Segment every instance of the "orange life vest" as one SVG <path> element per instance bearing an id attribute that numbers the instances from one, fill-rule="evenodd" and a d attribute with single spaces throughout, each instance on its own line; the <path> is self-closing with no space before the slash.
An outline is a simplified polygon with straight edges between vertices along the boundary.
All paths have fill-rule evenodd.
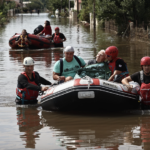
<path id="1" fill-rule="evenodd" d="M 144 75 L 143 71 L 140 71 L 140 76 L 141 84 L 140 93 L 139 93 L 142 99 L 142 103 L 144 103 L 146 105 L 150 105 L 150 83 L 146 84 L 144 82 Z"/>
<path id="2" fill-rule="evenodd" d="M 119 59 L 122 59 L 120 58 L 116 58 L 113 62 L 109 62 L 109 68 L 112 74 L 114 73 L 116 65 L 116 61 Z M 127 71 L 123 71 L 121 74 L 128 76 L 129 76 L 129 71 L 128 73 L 127 65 L 126 67 Z"/>
<path id="3" fill-rule="evenodd" d="M 58 44 L 63 42 L 61 42 L 62 39 L 60 37 L 60 32 L 57 36 L 56 32 L 54 38 L 54 43 Z"/>
<path id="4" fill-rule="evenodd" d="M 32 90 L 25 88 L 22 89 L 17 87 L 16 90 L 17 99 L 18 97 L 21 101 L 22 99 L 22 102 L 32 100 L 36 100 L 38 96 L 38 93 L 40 92 Z M 38 85 L 34 82 L 36 81 L 30 81 L 30 80 L 26 73 L 24 72 L 20 74 L 24 74 L 22 75 L 26 76 L 26 78 L 27 78 L 29 83 L 34 85 Z M 33 72 L 33 76 L 35 79 L 35 72 Z"/>

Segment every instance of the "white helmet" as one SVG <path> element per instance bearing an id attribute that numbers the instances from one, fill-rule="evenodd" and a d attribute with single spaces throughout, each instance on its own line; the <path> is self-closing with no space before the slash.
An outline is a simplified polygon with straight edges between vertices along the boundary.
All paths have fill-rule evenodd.
<path id="1" fill-rule="evenodd" d="M 24 57 L 23 65 L 27 66 L 34 65 L 34 60 L 30 57 L 26 57 L 25 59 Z"/>
<path id="2" fill-rule="evenodd" d="M 67 46 L 64 51 L 65 52 L 74 52 L 74 48 L 71 46 Z"/>

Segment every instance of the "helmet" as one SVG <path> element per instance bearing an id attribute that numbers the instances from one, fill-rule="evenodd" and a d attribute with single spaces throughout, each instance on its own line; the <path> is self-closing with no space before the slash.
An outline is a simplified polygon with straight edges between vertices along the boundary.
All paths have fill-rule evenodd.
<path id="1" fill-rule="evenodd" d="M 148 56 L 146 56 L 142 58 L 140 64 L 142 65 L 140 66 L 146 65 L 150 65 L 150 57 Z"/>
<path id="2" fill-rule="evenodd" d="M 105 52 L 107 56 L 108 55 L 111 56 L 113 60 L 114 59 L 117 58 L 118 54 L 118 48 L 114 46 L 111 46 L 107 48 Z"/>
<path id="3" fill-rule="evenodd" d="M 60 27 L 57 27 L 56 26 L 55 31 L 60 29 L 58 28 Z"/>
<path id="4" fill-rule="evenodd" d="M 30 57 L 26 57 L 25 59 L 24 57 L 23 65 L 27 66 L 34 65 L 34 60 Z"/>
<path id="5" fill-rule="evenodd" d="M 65 52 L 74 52 L 74 48 L 71 46 L 67 46 L 64 51 Z"/>

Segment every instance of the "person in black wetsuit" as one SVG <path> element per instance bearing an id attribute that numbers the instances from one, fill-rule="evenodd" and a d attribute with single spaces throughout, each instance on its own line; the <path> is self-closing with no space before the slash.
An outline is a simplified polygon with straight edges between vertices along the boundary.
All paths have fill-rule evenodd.
<path id="1" fill-rule="evenodd" d="M 139 83 L 140 87 L 142 85 L 141 74 L 141 72 L 143 75 L 143 83 L 148 84 L 150 83 L 150 57 L 148 56 L 146 56 L 142 58 L 141 61 L 141 67 L 142 71 L 143 72 L 140 71 L 135 73 L 123 79 L 122 82 L 123 84 L 127 85 L 129 91 L 133 90 L 132 89 L 132 86 L 128 83 L 131 81 L 133 81 Z"/>
<path id="2" fill-rule="evenodd" d="M 141 104 L 141 108 L 144 109 L 150 109 L 150 91 L 149 93 L 150 89 L 150 57 L 148 56 L 146 56 L 142 58 L 140 63 L 141 67 L 141 71 L 135 73 L 130 76 L 127 77 L 122 80 L 122 83 L 126 85 L 128 89 L 129 92 L 131 92 L 133 88 L 133 86 L 128 83 L 131 81 L 133 81 L 139 83 L 140 87 L 140 89 L 135 89 L 137 90 L 139 95 L 140 95 Z"/>
<path id="3" fill-rule="evenodd" d="M 54 44 L 55 47 L 63 47 L 63 42 L 67 41 L 66 40 L 66 36 L 65 38 L 64 34 L 59 32 L 59 27 L 56 27 L 55 30 L 55 32 L 52 36 L 52 40 Z"/>
<path id="4" fill-rule="evenodd" d="M 121 80 L 126 77 L 129 76 L 129 71 L 128 73 L 127 65 L 124 61 L 123 59 L 119 58 L 118 57 L 118 52 L 119 52 L 117 47 L 113 46 L 108 47 L 105 51 L 105 53 L 108 61 L 109 69 L 111 70 L 112 74 L 110 78 L 109 77 L 108 81 L 112 81 L 121 83 Z"/>
<path id="5" fill-rule="evenodd" d="M 38 102 L 37 99 L 40 90 L 41 91 L 45 91 L 50 87 L 44 87 L 40 86 L 40 84 L 49 85 L 51 85 L 51 82 L 47 81 L 47 80 L 40 76 L 38 72 L 33 71 L 34 69 L 34 60 L 30 57 L 26 57 L 24 60 L 23 64 L 25 69 L 25 71 L 19 75 L 18 80 L 18 84 L 16 90 L 16 94 L 17 96 L 15 102 L 16 100 L 16 104 L 36 104 Z"/>

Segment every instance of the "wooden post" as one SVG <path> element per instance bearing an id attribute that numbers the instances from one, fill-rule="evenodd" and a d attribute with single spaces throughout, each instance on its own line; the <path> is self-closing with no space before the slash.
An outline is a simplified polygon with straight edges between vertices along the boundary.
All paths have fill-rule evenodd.
<path id="1" fill-rule="evenodd" d="M 79 0 L 77 0 L 77 21 L 79 21 L 78 17 L 79 11 Z"/>
<path id="2" fill-rule="evenodd" d="M 93 20 L 94 30 L 96 28 L 96 24 L 95 13 L 95 0 L 93 0 Z"/>
<path id="3" fill-rule="evenodd" d="M 23 0 L 21 0 L 21 12 L 22 10 L 21 15 L 21 23 L 23 23 Z"/>

